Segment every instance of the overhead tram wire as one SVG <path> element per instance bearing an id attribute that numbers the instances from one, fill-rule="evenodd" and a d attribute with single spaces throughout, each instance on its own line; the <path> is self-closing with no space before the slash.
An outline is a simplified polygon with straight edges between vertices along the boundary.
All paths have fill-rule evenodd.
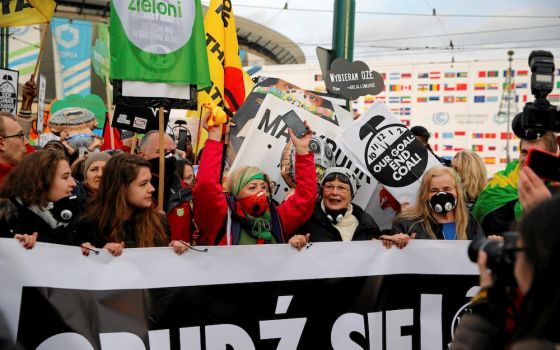
<path id="1" fill-rule="evenodd" d="M 486 18 L 522 18 L 545 19 L 560 19 L 560 15 L 506 15 L 472 14 L 438 14 L 438 16 L 447 17 L 470 17 L 477 18 L 475 17 Z M 356 14 L 378 15 L 399 16 L 411 16 L 428 17 L 433 16 L 433 13 L 418 13 L 396 12 L 361 11 L 355 11 Z M 293 8 L 287 8 L 286 11 L 309 12 L 315 12 L 332 13 L 333 9 Z M 275 10 L 283 9 L 281 7 L 267 6 L 252 5 L 236 4 L 235 7 Z"/>

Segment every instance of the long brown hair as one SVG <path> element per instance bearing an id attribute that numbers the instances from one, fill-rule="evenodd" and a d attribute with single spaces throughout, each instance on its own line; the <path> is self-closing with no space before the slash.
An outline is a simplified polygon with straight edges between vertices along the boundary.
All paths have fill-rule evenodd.
<path id="1" fill-rule="evenodd" d="M 99 234 L 108 239 L 109 242 L 120 242 L 124 240 L 123 233 L 124 218 L 129 208 L 126 199 L 127 190 L 138 174 L 140 168 L 145 167 L 150 169 L 150 163 L 142 158 L 130 154 L 124 153 L 113 156 L 106 162 L 97 196 L 92 201 L 90 209 L 87 214 L 88 219 L 97 224 Z M 151 247 L 168 244 L 168 238 L 165 233 L 162 215 L 152 206 L 148 208 L 135 209 L 130 219 L 133 223 L 134 233 L 138 247 Z"/>
<path id="2" fill-rule="evenodd" d="M 25 156 L 13 170 L 9 174 L 2 184 L 0 192 L 0 197 L 5 198 L 17 197 L 27 206 L 36 205 L 42 208 L 46 207 L 48 200 L 48 194 L 56 173 L 60 161 L 67 161 L 63 154 L 58 152 L 46 151 L 37 151 Z"/>
<path id="3" fill-rule="evenodd" d="M 414 220 L 421 224 L 424 229 L 432 239 L 437 239 L 433 231 L 430 222 L 434 220 L 431 209 L 428 204 L 429 200 L 431 179 L 438 176 L 449 175 L 453 178 L 457 194 L 456 205 L 454 209 L 454 213 L 457 239 L 467 240 L 468 213 L 465 202 L 463 189 L 459 178 L 452 168 L 440 166 L 436 166 L 427 171 L 424 175 L 419 189 L 417 193 L 416 204 L 412 207 L 401 212 L 394 220 L 404 219 L 405 220 Z"/>

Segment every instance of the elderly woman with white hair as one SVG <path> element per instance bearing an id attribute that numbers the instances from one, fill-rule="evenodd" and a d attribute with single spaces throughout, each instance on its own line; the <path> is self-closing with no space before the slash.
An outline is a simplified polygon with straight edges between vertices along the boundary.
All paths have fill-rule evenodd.
<path id="1" fill-rule="evenodd" d="M 347 169 L 342 167 L 332 167 L 326 169 L 319 192 L 320 195 L 316 203 L 313 214 L 301 228 L 297 230 L 299 234 L 292 237 L 289 242 L 293 246 L 300 249 L 309 241 L 316 242 L 354 241 L 375 239 L 380 237 L 380 229 L 372 217 L 352 201 L 357 191 L 357 177 Z"/>

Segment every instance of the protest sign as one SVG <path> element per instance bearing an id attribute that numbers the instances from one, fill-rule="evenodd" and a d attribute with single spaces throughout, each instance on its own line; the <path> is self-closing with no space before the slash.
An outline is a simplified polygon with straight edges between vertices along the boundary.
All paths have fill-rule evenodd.
<path id="1" fill-rule="evenodd" d="M 230 144 L 233 156 L 239 151 L 244 140 L 243 135 L 246 133 L 245 126 L 257 113 L 260 108 L 263 101 L 267 95 L 272 95 L 293 105 L 309 112 L 316 116 L 339 126 L 343 126 L 350 123 L 352 120 L 351 114 L 340 112 L 341 108 L 336 108 L 340 105 L 345 105 L 345 101 L 326 94 L 305 90 L 281 79 L 275 78 L 262 78 L 255 86 L 233 118 L 236 127 L 231 129 L 230 136 Z M 234 161 L 233 157 L 227 159 L 230 163 Z"/>
<path id="2" fill-rule="evenodd" d="M 111 127 L 119 129 L 126 130 L 143 134 L 151 130 L 159 130 L 158 112 L 159 108 L 151 107 L 116 105 L 113 116 Z M 169 122 L 170 109 L 164 109 L 164 126 Z"/>
<path id="3" fill-rule="evenodd" d="M 18 91 L 18 82 L 19 72 L 11 70 L 4 69 L 0 69 L 0 111 L 10 113 L 15 116 L 17 115 Z"/>
<path id="4" fill-rule="evenodd" d="M 417 191 L 424 172 L 434 166 L 441 165 L 437 158 L 423 146 L 400 120 L 393 115 L 384 103 L 378 101 L 358 119 L 343 131 L 336 141 L 346 153 L 362 171 L 374 177 L 400 202 L 408 202 L 414 205 Z"/>
<path id="5" fill-rule="evenodd" d="M 43 132 L 43 127 L 44 115 L 45 105 L 46 83 L 46 77 L 40 73 L 38 83 L 38 101 L 37 124 L 37 131 L 39 134 Z"/>
<path id="6" fill-rule="evenodd" d="M 190 250 L 178 257 L 171 248 L 125 249 L 122 255 L 116 258 L 103 248 L 99 255 L 82 256 L 79 247 L 39 243 L 30 251 L 23 249 L 17 240 L 0 238 L 0 309 L 6 317 L 9 333 L 28 349 L 52 350 L 69 349 L 81 350 L 196 349 L 270 350 L 275 349 L 444 349 L 451 340 L 455 326 L 478 285 L 478 268 L 467 259 L 467 241 L 411 241 L 405 250 L 385 249 L 379 241 L 316 243 L 310 248 L 300 252 L 287 245 L 208 247 L 206 254 Z"/>
<path id="7" fill-rule="evenodd" d="M 338 58 L 333 61 L 330 69 L 325 77 L 325 84 L 329 92 L 349 98 L 355 98 L 367 95 L 376 95 L 384 91 L 384 84 L 383 77 L 378 72 L 370 70 L 366 63 L 359 61 L 351 62 L 342 58 Z"/>
<path id="8" fill-rule="evenodd" d="M 302 120 L 306 120 L 314 132 L 316 137 L 331 147 L 334 166 L 346 167 L 356 174 L 359 183 L 358 190 L 353 202 L 364 208 L 368 201 L 377 183 L 371 176 L 357 168 L 340 149 L 334 140 L 341 130 L 338 126 L 314 115 L 309 112 L 295 106 L 272 95 L 266 95 L 255 116 L 243 129 L 242 136 L 246 138 L 231 167 L 230 172 L 241 166 L 250 165 L 256 166 L 269 175 L 271 180 L 278 185 L 272 196 L 277 200 L 282 201 L 289 188 L 282 178 L 280 172 L 280 164 L 283 150 L 289 140 L 287 127 L 280 116 L 293 109 Z M 312 150 L 314 152 L 320 152 L 320 149 Z"/>

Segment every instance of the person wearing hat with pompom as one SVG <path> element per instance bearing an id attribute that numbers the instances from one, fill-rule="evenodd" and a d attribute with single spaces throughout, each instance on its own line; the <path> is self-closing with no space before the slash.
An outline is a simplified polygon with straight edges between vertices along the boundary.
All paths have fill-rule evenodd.
<path id="1" fill-rule="evenodd" d="M 374 239 L 380 237 L 380 230 L 373 218 L 360 207 L 351 201 L 356 194 L 358 185 L 356 176 L 346 168 L 340 167 L 329 167 L 325 171 L 319 192 L 319 197 L 312 215 L 307 221 L 297 232 L 301 233 L 290 238 L 290 244 L 300 250 L 308 241 L 319 242 L 354 241 Z"/>

